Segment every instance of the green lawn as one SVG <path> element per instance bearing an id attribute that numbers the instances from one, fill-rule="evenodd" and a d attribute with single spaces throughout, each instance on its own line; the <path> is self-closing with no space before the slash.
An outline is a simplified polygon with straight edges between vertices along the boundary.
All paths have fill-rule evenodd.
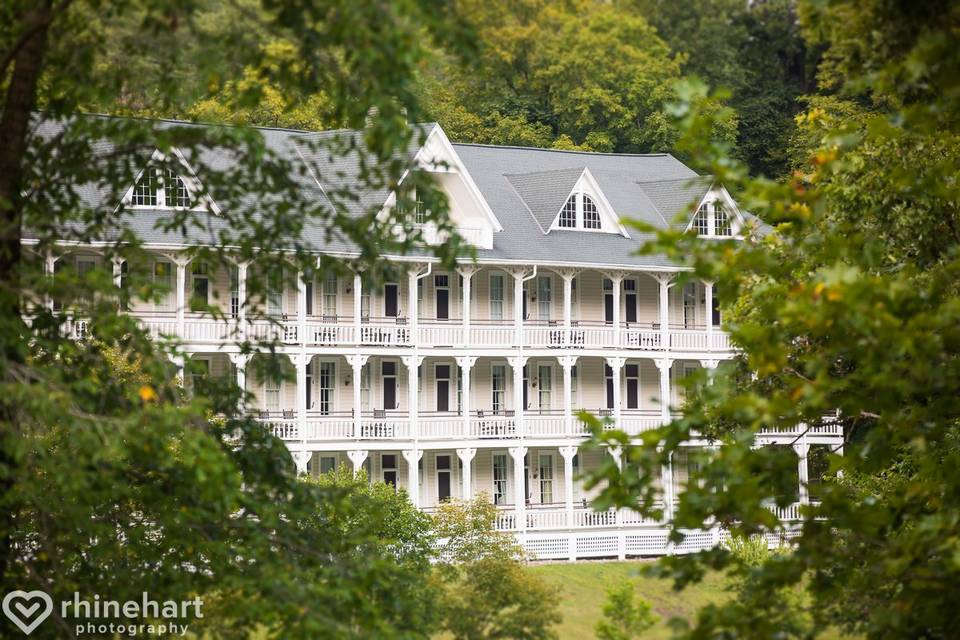
<path id="1" fill-rule="evenodd" d="M 640 569 L 651 561 L 626 561 L 622 562 L 585 562 L 530 565 L 529 569 L 557 588 L 560 595 L 559 607 L 562 619 L 556 629 L 561 640 L 595 638 L 594 626 L 601 617 L 607 590 L 628 578 L 637 586 L 637 594 L 648 602 L 659 619 L 656 625 L 644 635 L 645 639 L 671 638 L 671 632 L 667 624 L 671 617 L 680 617 L 692 621 L 698 608 L 710 603 L 722 601 L 732 596 L 725 589 L 726 579 L 719 573 L 708 573 L 703 581 L 680 592 L 673 591 L 669 580 L 653 579 L 640 574 Z M 825 640 L 848 639 L 830 628 L 819 637 Z"/>
<path id="2" fill-rule="evenodd" d="M 608 589 L 626 579 L 632 580 L 637 586 L 637 593 L 650 603 L 655 613 L 660 619 L 655 627 L 649 631 L 646 638 L 670 638 L 670 631 L 666 623 L 671 617 L 678 616 L 691 619 L 699 607 L 729 597 L 723 588 L 725 579 L 718 574 L 709 574 L 703 582 L 679 593 L 672 590 L 670 581 L 650 578 L 639 575 L 639 569 L 646 563 L 642 561 L 620 562 L 591 562 L 544 564 L 531 566 L 530 570 L 558 588 L 560 593 L 560 611 L 563 618 L 557 629 L 561 639 L 594 638 L 594 626 L 602 614 L 602 609 Z"/>

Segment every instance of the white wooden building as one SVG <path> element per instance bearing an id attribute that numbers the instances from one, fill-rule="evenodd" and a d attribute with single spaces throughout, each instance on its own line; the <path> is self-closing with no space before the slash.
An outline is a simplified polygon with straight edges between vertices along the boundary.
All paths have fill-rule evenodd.
<path id="1" fill-rule="evenodd" d="M 206 376 L 232 376 L 253 395 L 250 411 L 285 441 L 300 471 L 315 475 L 341 465 L 366 469 L 370 477 L 406 489 L 417 506 L 429 510 L 448 498 L 486 495 L 500 507 L 499 528 L 515 532 L 529 552 L 541 558 L 624 557 L 696 550 L 717 543 L 719 531 L 692 532 L 681 546 L 668 546 L 666 526 L 628 511 L 594 512 L 580 478 L 612 453 L 580 450 L 588 435 L 575 414 L 582 408 L 600 415 L 633 436 L 665 422 L 683 405 L 681 379 L 697 368 L 713 368 L 736 352 L 722 326 L 717 290 L 710 282 L 677 282 L 681 268 L 662 257 L 634 255 L 646 236 L 620 223 L 630 217 L 658 226 L 683 224 L 710 242 L 739 242 L 751 223 L 724 189 L 666 154 L 619 155 L 449 143 L 440 126 L 429 125 L 427 143 L 415 152 L 416 163 L 434 174 L 450 200 L 452 220 L 476 250 L 477 257 L 448 272 L 428 257 L 392 256 L 406 275 L 375 290 L 366 290 L 361 277 L 316 274 L 270 291 L 265 304 L 244 304 L 246 281 L 257 263 L 206 264 L 190 260 L 170 238 L 153 238 L 144 224 L 153 277 L 170 285 L 171 294 L 158 304 L 140 303 L 129 310 L 155 336 L 176 336 Z M 279 338 L 291 379 L 259 379 L 236 345 L 236 335 L 249 338 Z M 127 206 L 148 215 L 190 202 L 190 176 L 178 177 L 180 203 L 166 202 L 173 192 L 144 182 L 132 177 Z M 839 425 L 828 424 L 804 434 L 770 429 L 761 440 L 793 446 L 798 452 L 798 479 L 806 480 L 806 453 L 812 444 L 840 445 Z M 71 246 L 48 258 L 50 268 L 88 269 L 103 261 L 96 248 Z M 676 456 L 658 477 L 668 518 L 676 491 L 687 479 L 686 455 Z M 227 322 L 189 311 L 190 298 L 222 301 Z M 302 132 L 264 129 L 269 145 L 295 147 Z M 350 247 L 319 248 L 317 252 L 350 259 Z M 798 518 L 795 506 L 778 512 L 785 521 Z M 384 193 L 384 212 L 393 207 L 394 194 Z M 709 441 L 691 440 L 687 447 L 710 446 Z M 427 239 L 441 240 L 428 227 Z M 799 502 L 809 499 L 801 486 Z M 124 265 L 114 265 L 119 280 Z"/>

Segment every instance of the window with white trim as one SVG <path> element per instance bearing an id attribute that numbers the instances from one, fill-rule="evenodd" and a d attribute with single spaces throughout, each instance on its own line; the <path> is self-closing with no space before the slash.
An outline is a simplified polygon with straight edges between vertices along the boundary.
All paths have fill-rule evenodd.
<path id="1" fill-rule="evenodd" d="M 719 200 L 714 202 L 714 217 L 715 235 L 720 236 L 732 236 L 732 228 L 727 210 L 723 203 Z"/>
<path id="2" fill-rule="evenodd" d="M 282 386 L 282 379 L 278 376 L 268 375 L 264 385 L 264 394 L 265 408 L 269 411 L 275 412 L 280 410 L 280 402 Z"/>
<path id="3" fill-rule="evenodd" d="M 504 316 L 504 303 L 505 283 L 503 274 L 490 274 L 490 320 L 502 320 Z"/>
<path id="4" fill-rule="evenodd" d="M 131 196 L 131 205 L 141 207 L 172 208 L 190 208 L 193 204 L 191 194 L 184 181 L 176 172 L 169 168 L 162 169 L 149 165 L 143 172 L 134 187 Z"/>
<path id="5" fill-rule="evenodd" d="M 601 229 L 601 221 L 598 208 L 592 198 L 585 194 L 583 194 L 583 225 L 585 229 Z"/>
<path id="6" fill-rule="evenodd" d="M 491 365 L 492 409 L 492 413 L 499 415 L 503 413 L 505 409 L 506 375 L 506 367 L 503 365 Z"/>
<path id="7" fill-rule="evenodd" d="M 323 315 L 336 319 L 337 314 L 337 303 L 338 281 L 336 273 L 328 273 L 323 284 Z"/>
<path id="8" fill-rule="evenodd" d="M 568 199 L 561 210 L 559 220 L 559 226 L 563 228 L 575 228 L 577 225 L 577 194 L 573 194 Z"/>
<path id="9" fill-rule="evenodd" d="M 552 454 L 539 454 L 540 491 L 541 504 L 548 504 L 553 502 L 553 458 Z"/>
<path id="10" fill-rule="evenodd" d="M 496 505 L 506 504 L 508 498 L 507 485 L 507 476 L 508 470 L 506 454 L 493 454 L 493 503 Z"/>
<path id="11" fill-rule="evenodd" d="M 694 219 L 692 227 L 698 236 L 705 236 L 710 234 L 709 215 L 708 206 L 705 202 L 698 209 Z"/>

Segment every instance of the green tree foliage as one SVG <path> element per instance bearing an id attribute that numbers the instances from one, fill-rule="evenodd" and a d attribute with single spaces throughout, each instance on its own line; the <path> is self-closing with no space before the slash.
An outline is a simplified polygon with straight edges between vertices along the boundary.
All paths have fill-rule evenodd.
<path id="1" fill-rule="evenodd" d="M 548 640 L 558 637 L 552 628 L 559 618 L 555 591 L 541 579 L 526 569 L 522 562 L 522 551 L 510 535 L 498 532 L 494 527 L 497 509 L 484 494 L 470 501 L 443 503 L 434 517 L 434 529 L 440 545 L 441 562 L 437 569 L 437 577 L 442 586 L 442 594 L 438 603 L 445 630 L 459 640 L 515 639 L 522 640 Z"/>
<path id="2" fill-rule="evenodd" d="M 814 90 L 813 73 L 819 48 L 805 43 L 797 17 L 795 0 L 767 0 L 760 2 L 743 2 L 739 0 L 635 0 L 634 5 L 653 25 L 674 54 L 681 56 L 683 75 L 698 77 L 711 86 L 724 88 L 733 93 L 729 103 L 737 113 L 736 156 L 743 160 L 754 174 L 778 178 L 788 170 L 790 157 L 786 152 L 788 140 L 794 131 L 793 118 L 801 109 L 796 99 Z"/>
<path id="3" fill-rule="evenodd" d="M 598 640 L 635 640 L 643 637 L 644 633 L 656 623 L 657 617 L 652 613 L 650 604 L 641 598 L 636 597 L 634 584 L 628 580 L 609 589 L 607 593 L 607 600 L 603 607 L 603 618 L 596 625 L 595 629 Z"/>
<path id="4" fill-rule="evenodd" d="M 422 84 L 425 103 L 436 118 L 455 139 L 474 142 L 579 148 L 598 151 L 663 151 L 671 148 L 677 133 L 663 111 L 665 103 L 671 99 L 673 82 L 680 77 L 681 57 L 675 56 L 643 16 L 623 4 L 576 0 L 554 3 L 531 0 L 520 2 L 484 2 L 461 0 L 457 6 L 477 34 L 480 52 L 478 65 L 468 68 L 447 63 L 424 69 Z M 725 129 L 718 133 L 732 137 L 736 132 Z"/>
<path id="5" fill-rule="evenodd" d="M 960 596 L 958 437 L 960 433 L 960 304 L 960 212 L 956 170 L 960 166 L 957 8 L 938 3 L 936 9 L 914 10 L 913 5 L 838 0 L 800 5 L 806 31 L 821 35 L 835 97 L 814 101 L 798 123 L 798 142 L 806 160 L 785 184 L 749 179 L 747 168 L 727 157 L 727 147 L 707 140 L 712 125 L 687 104 L 674 109 L 688 135 L 681 145 L 741 195 L 740 203 L 771 226 L 741 243 L 706 243 L 681 233 L 665 232 L 648 249 L 691 263 L 696 277 L 721 283 L 725 324 L 744 353 L 737 362 L 719 369 L 690 396 L 685 417 L 644 436 L 642 445 L 632 446 L 623 434 L 597 432 L 598 439 L 623 448 L 623 473 L 608 467 L 594 479 L 608 482 L 598 506 L 638 504 L 652 510 L 649 489 L 654 470 L 693 430 L 713 436 L 718 447 L 705 455 L 679 499 L 673 538 L 681 537 L 680 529 L 717 521 L 739 536 L 780 530 L 766 505 L 782 501 L 780 486 L 789 470 L 775 447 L 754 448 L 755 434 L 767 424 L 814 427 L 837 408 L 844 433 L 843 455 L 833 451 L 818 491 L 820 501 L 804 509 L 802 529 L 790 553 L 773 554 L 754 566 L 724 548 L 689 557 L 668 558 L 657 566 L 681 585 L 700 578 L 707 567 L 726 569 L 742 581 L 738 601 L 703 611 L 689 637 L 785 637 L 815 634 L 829 624 L 871 637 L 950 637 L 960 624 L 954 603 Z M 797 585 L 805 588 L 809 624 L 776 617 L 785 605 L 772 595 Z"/>
<path id="6" fill-rule="evenodd" d="M 157 300 L 168 292 L 145 271 L 146 255 L 121 197 L 157 149 L 167 158 L 157 163 L 180 172 L 174 149 L 188 159 L 221 212 L 174 211 L 157 217 L 155 229 L 175 237 L 205 228 L 213 246 L 196 248 L 190 257 L 213 264 L 253 260 L 247 303 L 264 299 L 264 273 L 282 268 L 290 287 L 297 271 L 317 267 L 302 239 L 305 225 L 320 225 L 360 248 L 354 268 L 363 268 L 373 284 L 383 273 L 380 251 L 405 251 L 389 229 L 408 220 L 377 220 L 373 204 L 358 220 L 341 213 L 362 190 L 395 186 L 421 133 L 406 122 L 422 117 L 411 82 L 430 41 L 455 55 L 463 41 L 446 5 L 430 2 L 207 3 L 199 2 L 106 3 L 88 0 L 73 2 L 9 2 L 0 7 L 0 447 L 0 578 L 10 588 L 40 589 L 59 599 L 97 594 L 117 600 L 139 599 L 144 591 L 161 600 L 204 599 L 208 616 L 190 621 L 192 630 L 207 637 L 246 637 L 256 627 L 272 638 L 421 637 L 430 632 L 432 616 L 419 581 L 424 571 L 421 521 L 376 489 L 368 495 L 353 484 L 300 482 L 285 446 L 237 408 L 242 395 L 231 379 L 209 379 L 186 394 L 171 361 L 183 358 L 175 344 L 151 340 L 133 318 L 119 312 L 134 299 Z M 361 135 L 304 143 L 304 154 L 350 155 L 359 173 L 354 183 L 330 189 L 323 204 L 305 191 L 302 177 L 285 155 L 268 145 L 261 130 L 75 116 L 81 108 L 149 115 L 182 115 L 225 89 L 252 113 L 245 121 L 282 120 L 313 106 L 297 101 L 323 95 L 323 120 L 361 129 Z M 98 244 L 103 265 L 83 274 L 67 269 L 43 274 L 46 254 L 61 255 L 75 242 Z M 425 177 L 413 172 L 410 180 L 440 226 L 447 226 L 443 200 Z M 33 636 L 62 638 L 72 630 L 57 610 Z M 72 318 L 83 318 L 95 339 L 76 341 L 66 336 Z M 114 287 L 111 260 L 125 258 L 130 267 L 124 288 Z M 445 263 L 460 252 L 455 240 L 437 249 Z M 279 105 L 261 87 L 284 87 Z M 21 241 L 26 228 L 37 241 L 25 250 Z M 378 505 L 383 512 L 369 517 L 358 509 Z M 267 366 L 279 369 L 279 359 L 265 357 Z M 364 129 L 371 108 L 378 116 Z M 349 266 L 324 262 L 325 270 Z M 18 632 L 2 626 L 4 638 Z"/>

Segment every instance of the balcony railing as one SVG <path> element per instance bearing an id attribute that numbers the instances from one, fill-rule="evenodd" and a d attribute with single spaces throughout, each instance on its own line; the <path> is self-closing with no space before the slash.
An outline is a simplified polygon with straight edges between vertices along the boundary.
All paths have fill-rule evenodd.
<path id="1" fill-rule="evenodd" d="M 350 317 L 307 315 L 302 337 L 299 322 L 289 314 L 271 318 L 259 317 L 247 319 L 245 327 L 235 318 L 217 319 L 199 314 L 187 314 L 181 326 L 174 311 L 136 312 L 143 327 L 154 337 L 177 337 L 192 343 L 220 343 L 238 340 L 243 336 L 253 341 L 277 341 L 288 344 L 304 344 L 310 346 L 364 345 L 369 346 L 405 346 L 454 347 L 471 346 L 497 348 L 518 347 L 516 327 L 509 321 L 473 320 L 467 333 L 460 318 L 446 320 L 420 319 L 415 331 L 407 317 L 364 317 L 358 329 Z M 575 321 L 569 329 L 560 321 L 526 321 L 520 330 L 522 346 L 533 348 L 578 349 L 619 349 L 646 351 L 662 351 L 665 343 L 674 351 L 708 352 L 729 351 L 733 348 L 728 334 L 718 329 L 709 332 L 704 328 L 670 328 L 666 341 L 654 322 L 643 325 L 628 323 L 621 324 L 619 342 L 613 326 L 601 321 Z"/>

